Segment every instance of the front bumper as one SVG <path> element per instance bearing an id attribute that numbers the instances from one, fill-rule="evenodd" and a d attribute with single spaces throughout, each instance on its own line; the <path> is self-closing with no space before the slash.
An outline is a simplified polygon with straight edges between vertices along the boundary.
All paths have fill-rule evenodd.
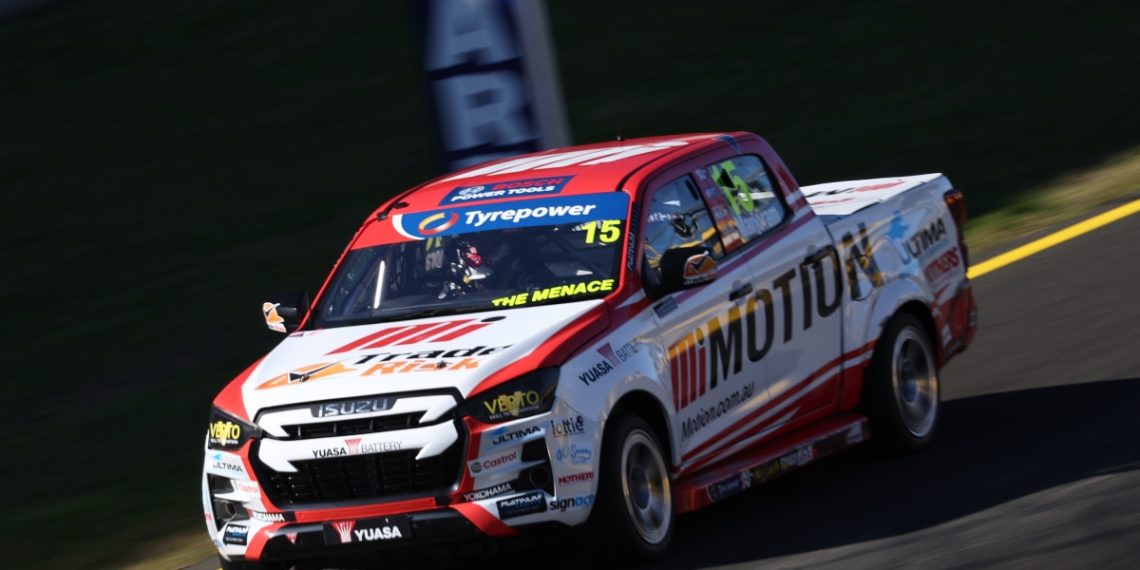
<path id="1" fill-rule="evenodd" d="M 425 495 L 294 506 L 278 504 L 261 471 L 258 446 L 252 441 L 231 453 L 208 451 L 203 487 L 207 523 L 220 554 L 231 560 L 285 560 L 351 557 L 356 553 L 436 543 L 466 543 L 519 535 L 517 528 L 543 526 L 549 523 L 572 526 L 585 521 L 593 495 L 595 457 L 590 457 L 597 427 L 559 400 L 552 411 L 537 416 L 499 424 L 480 424 L 466 419 L 462 424 L 462 439 L 467 441 L 454 486 Z M 222 517 L 217 501 L 229 501 L 239 518 Z M 331 526 L 338 523 L 350 534 L 346 541 Z M 400 537 L 383 530 L 386 525 L 400 528 Z M 296 443 L 308 452 L 307 440 Z M 223 478 L 225 483 L 219 493 L 216 483 Z M 357 534 L 363 528 L 370 532 Z"/>
<path id="2" fill-rule="evenodd" d="M 372 539 L 360 537 L 350 530 L 346 535 L 349 541 L 342 540 L 333 523 L 287 523 L 263 530 L 259 553 L 249 552 L 250 557 L 256 555 L 259 561 L 279 561 L 346 556 L 368 553 L 383 549 L 420 546 L 428 544 L 452 543 L 489 538 L 488 534 L 482 531 L 471 521 L 456 510 L 448 508 L 398 515 L 408 526 L 396 538 L 379 538 L 383 533 L 371 533 Z M 351 526 L 353 530 L 359 527 L 381 528 L 385 522 L 396 522 L 396 517 L 368 517 L 360 519 L 345 519 L 337 523 L 350 523 L 342 528 Z"/>

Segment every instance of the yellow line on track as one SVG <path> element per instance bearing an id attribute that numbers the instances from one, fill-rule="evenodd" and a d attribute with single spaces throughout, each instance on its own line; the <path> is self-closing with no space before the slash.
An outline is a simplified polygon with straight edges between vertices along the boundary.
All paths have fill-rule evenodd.
<path id="1" fill-rule="evenodd" d="M 972 267 L 968 271 L 968 277 L 972 279 L 986 274 L 1096 229 L 1140 211 L 1140 199 L 1138 199 L 1078 223 L 989 259 Z"/>

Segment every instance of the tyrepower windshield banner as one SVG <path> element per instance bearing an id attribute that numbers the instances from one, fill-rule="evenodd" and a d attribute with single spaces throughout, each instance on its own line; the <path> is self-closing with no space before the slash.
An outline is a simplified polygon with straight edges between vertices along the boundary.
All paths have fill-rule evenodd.
<path id="1" fill-rule="evenodd" d="M 432 237 L 504 229 L 581 223 L 596 220 L 625 220 L 628 206 L 628 196 L 621 192 L 605 193 L 559 197 L 443 209 L 439 210 L 395 215 L 392 219 L 393 228 L 404 237 L 420 240 Z"/>

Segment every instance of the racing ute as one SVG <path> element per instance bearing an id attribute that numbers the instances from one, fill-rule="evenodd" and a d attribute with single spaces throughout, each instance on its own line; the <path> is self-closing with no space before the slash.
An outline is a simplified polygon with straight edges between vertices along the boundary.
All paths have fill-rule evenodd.
<path id="1" fill-rule="evenodd" d="M 278 346 L 231 381 L 216 397 L 209 420 L 201 488 L 206 522 L 224 568 L 271 568 L 292 561 L 368 556 L 383 548 L 514 536 L 540 528 L 590 524 L 630 558 L 646 560 L 665 551 L 677 517 L 863 441 L 909 452 L 929 445 L 939 423 L 939 368 L 971 342 L 977 314 L 968 280 L 964 198 L 942 174 L 907 176 L 800 187 L 777 154 L 757 135 L 738 132 L 639 139 L 553 150 L 477 165 L 398 194 L 369 215 L 316 295 L 273 299 L 261 306 L 268 328 L 288 334 Z"/>

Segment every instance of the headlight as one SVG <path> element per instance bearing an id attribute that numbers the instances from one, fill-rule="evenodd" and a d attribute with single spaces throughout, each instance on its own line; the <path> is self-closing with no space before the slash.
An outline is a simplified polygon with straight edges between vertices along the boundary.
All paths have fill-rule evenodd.
<path id="1" fill-rule="evenodd" d="M 217 450 L 231 450 L 239 447 L 244 444 L 247 440 L 260 434 L 259 430 L 253 426 L 226 413 L 215 406 L 211 411 L 209 420 L 207 438 L 209 448 Z"/>
<path id="2" fill-rule="evenodd" d="M 558 368 L 544 368 L 524 375 L 514 380 L 505 383 L 475 397 L 464 404 L 461 413 L 487 423 L 497 423 L 535 415 L 549 411 L 552 406 L 558 378 Z"/>

